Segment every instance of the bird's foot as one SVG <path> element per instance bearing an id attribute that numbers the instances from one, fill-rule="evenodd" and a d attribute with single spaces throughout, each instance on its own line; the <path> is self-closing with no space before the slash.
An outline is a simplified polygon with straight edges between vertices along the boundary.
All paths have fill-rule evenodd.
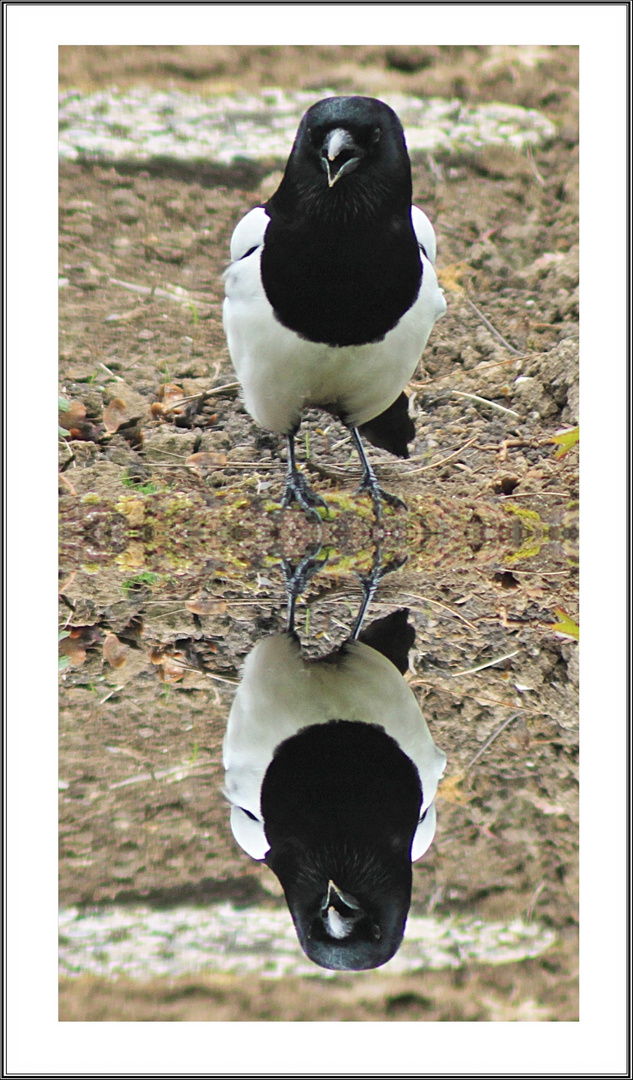
<path id="1" fill-rule="evenodd" d="M 380 544 L 376 544 L 372 566 L 368 575 L 357 574 L 362 587 L 363 595 L 361 604 L 351 636 L 352 640 L 356 640 L 360 632 L 365 615 L 381 580 L 388 574 L 401 568 L 407 561 L 408 556 L 394 559 L 385 565 L 382 561 L 382 555 Z"/>
<path id="2" fill-rule="evenodd" d="M 302 558 L 298 565 L 294 566 L 283 556 L 282 561 L 288 604 L 288 610 L 286 628 L 287 632 L 294 632 L 294 618 L 297 599 L 306 589 L 313 576 L 320 571 L 327 562 L 327 556 L 318 559 L 321 548 L 320 546 Z"/>
<path id="3" fill-rule="evenodd" d="M 380 521 L 382 514 L 382 503 L 384 502 L 396 508 L 408 509 L 406 503 L 398 497 L 388 492 L 380 486 L 374 473 L 367 472 L 364 476 L 357 490 L 357 494 L 368 493 L 372 500 L 377 520 Z"/>
<path id="4" fill-rule="evenodd" d="M 329 509 L 325 500 L 314 492 L 304 475 L 296 469 L 290 469 L 287 474 L 282 502 L 282 507 L 287 507 L 295 500 L 304 511 L 320 522 L 321 517 L 317 509 L 318 505 L 323 507 L 329 516 Z"/>

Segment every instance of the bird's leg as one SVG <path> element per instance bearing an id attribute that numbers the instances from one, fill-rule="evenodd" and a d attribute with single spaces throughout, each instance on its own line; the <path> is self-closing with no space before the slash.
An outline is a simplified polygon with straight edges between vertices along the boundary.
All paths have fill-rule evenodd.
<path id="1" fill-rule="evenodd" d="M 363 589 L 363 596 L 360 608 L 350 638 L 353 642 L 358 639 L 367 610 L 383 577 L 403 566 L 407 560 L 407 556 L 392 561 L 383 567 L 380 542 L 376 542 L 372 567 L 368 575 L 358 575 Z"/>
<path id="2" fill-rule="evenodd" d="M 352 425 L 349 429 L 352 436 L 363 467 L 363 476 L 357 492 L 367 491 L 372 499 L 377 520 L 381 520 L 382 504 L 383 500 L 393 506 L 407 509 L 406 504 L 398 497 L 385 491 L 379 484 L 373 469 L 367 458 L 358 429 Z"/>
<path id="3" fill-rule="evenodd" d="M 305 477 L 297 468 L 295 457 L 294 440 L 295 432 L 286 435 L 288 462 L 282 506 L 286 507 L 295 499 L 306 512 L 319 521 L 321 520 L 316 508 L 319 504 L 328 512 L 328 506 L 324 499 L 313 491 Z"/>
<path id="4" fill-rule="evenodd" d="M 316 549 L 310 552 L 294 568 L 284 556 L 282 560 L 288 606 L 286 622 L 286 631 L 294 634 L 294 624 L 296 604 L 298 597 L 306 588 L 312 578 L 327 562 L 327 557 L 320 559 L 316 558 L 321 550 L 320 544 Z"/>

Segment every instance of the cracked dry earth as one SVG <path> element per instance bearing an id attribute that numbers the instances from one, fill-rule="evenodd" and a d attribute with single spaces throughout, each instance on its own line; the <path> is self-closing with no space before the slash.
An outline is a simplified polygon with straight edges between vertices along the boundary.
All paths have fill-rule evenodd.
<path id="1" fill-rule="evenodd" d="M 209 974 L 169 984 L 80 976 L 60 984 L 63 1019 L 575 1019 L 577 1015 L 578 768 L 577 446 L 559 435 L 577 425 L 578 279 L 576 49 L 548 49 L 534 68 L 483 49 L 419 54 L 314 50 L 311 84 L 380 95 L 381 88 L 449 96 L 460 91 L 474 100 L 509 100 L 542 110 L 557 126 L 557 139 L 528 153 L 492 146 L 454 156 L 413 157 L 414 199 L 432 218 L 438 238 L 438 267 L 449 310 L 436 327 L 409 390 L 418 433 L 408 462 L 371 452 L 381 483 L 407 501 L 408 513 L 386 510 L 379 530 L 367 499 L 353 495 L 359 472 L 343 429 L 322 413 L 307 414 L 298 443 L 301 462 L 332 511 L 320 537 L 328 560 L 298 605 L 298 631 L 310 655 L 324 654 L 346 638 L 360 599 L 359 573 L 367 572 L 379 541 L 384 561 L 404 564 L 383 580 L 369 617 L 407 606 L 417 633 L 408 680 L 449 763 L 438 793 L 438 829 L 431 850 L 414 866 L 413 914 L 468 914 L 487 920 L 533 919 L 555 931 L 556 943 L 540 957 L 496 968 L 484 965 L 390 977 L 380 973 L 262 983 Z M 240 404 L 221 326 L 222 279 L 231 232 L 240 216 L 275 190 L 281 165 L 225 167 L 209 177 L 165 163 L 149 167 L 67 162 L 60 165 L 60 385 L 60 513 L 60 897 L 62 905 L 212 903 L 282 907 L 276 878 L 235 846 L 222 793 L 221 742 L 243 658 L 261 637 L 284 627 L 283 563 L 315 546 L 317 528 L 297 510 L 280 509 L 286 450 L 278 439 L 258 429 Z M 301 79 L 302 56 L 280 47 L 276 53 L 253 56 L 248 78 L 283 85 Z M 138 49 L 98 52 L 110 82 L 133 76 Z M 61 79 L 99 78 L 99 67 L 81 50 L 62 51 Z M 147 80 L 160 80 L 166 56 L 144 55 Z M 240 58 L 222 54 L 223 86 Z M 186 71 L 193 52 L 172 52 L 172 62 Z"/>

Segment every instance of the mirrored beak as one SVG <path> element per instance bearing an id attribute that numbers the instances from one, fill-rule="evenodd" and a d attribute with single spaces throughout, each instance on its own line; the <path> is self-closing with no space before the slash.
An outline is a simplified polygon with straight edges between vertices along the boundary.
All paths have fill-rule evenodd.
<path id="1" fill-rule="evenodd" d="M 361 907 L 357 900 L 350 894 L 344 892 L 330 879 L 328 882 L 328 888 L 326 900 L 323 906 L 323 911 L 333 905 L 339 908 L 342 906 L 353 911 L 362 911 Z"/>

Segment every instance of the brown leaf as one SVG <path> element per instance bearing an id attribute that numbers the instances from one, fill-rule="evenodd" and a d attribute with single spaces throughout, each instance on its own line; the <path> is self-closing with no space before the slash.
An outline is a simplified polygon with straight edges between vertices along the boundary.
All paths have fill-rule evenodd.
<path id="1" fill-rule="evenodd" d="M 227 609 L 227 603 L 223 600 L 216 600 L 209 598 L 202 597 L 191 599 L 185 602 L 185 607 L 192 613 L 198 615 L 224 614 Z"/>
<path id="2" fill-rule="evenodd" d="M 154 415 L 162 416 L 168 414 L 172 416 L 177 416 L 182 414 L 185 408 L 185 404 L 179 405 L 182 399 L 186 397 L 184 389 L 180 386 L 176 384 L 164 384 L 158 388 L 157 401 L 150 408 L 150 412 Z"/>
<path id="3" fill-rule="evenodd" d="M 183 388 L 177 384 L 162 384 L 159 388 L 157 394 L 158 401 L 168 404 L 176 400 L 178 400 L 186 396 Z"/>
<path id="4" fill-rule="evenodd" d="M 119 428 L 129 417 L 125 402 L 119 398 L 114 398 L 104 410 L 103 415 L 103 420 L 106 431 L 110 434 L 115 433 Z"/>
<path id="5" fill-rule="evenodd" d="M 110 666 L 116 669 L 121 667 L 125 664 L 127 657 L 128 647 L 120 641 L 116 635 L 112 633 L 108 633 L 103 644 L 103 656 Z"/>
<path id="6" fill-rule="evenodd" d="M 199 452 L 189 456 L 184 463 L 201 474 L 208 470 L 225 466 L 227 462 L 227 458 L 226 454 L 219 452 Z"/>
<path id="7" fill-rule="evenodd" d="M 59 410 L 59 422 L 62 427 L 68 430 L 78 427 L 85 418 L 86 414 L 86 409 L 84 404 L 78 401 L 74 401 L 69 404 L 68 410 Z"/>
<path id="8" fill-rule="evenodd" d="M 59 652 L 60 656 L 66 656 L 72 666 L 80 666 L 85 662 L 86 656 L 86 644 L 77 637 L 70 636 L 62 640 L 59 644 Z"/>
<path id="9" fill-rule="evenodd" d="M 160 680 L 165 683 L 173 683 L 181 680 L 184 676 L 185 672 L 181 665 L 172 662 L 167 659 L 158 666 L 158 676 Z"/>

